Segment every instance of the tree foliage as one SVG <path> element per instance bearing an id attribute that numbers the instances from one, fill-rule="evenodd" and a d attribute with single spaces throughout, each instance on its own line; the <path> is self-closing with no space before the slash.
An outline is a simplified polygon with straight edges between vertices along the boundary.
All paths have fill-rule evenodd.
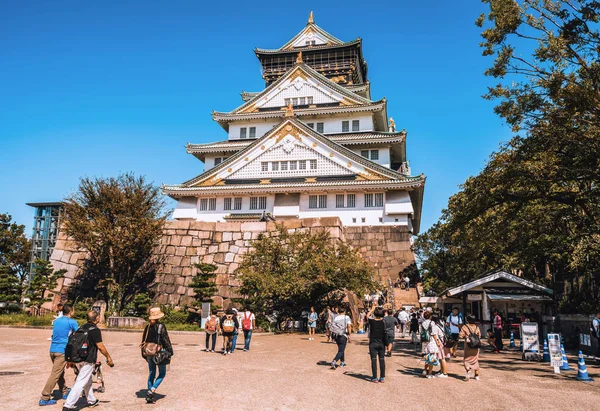
<path id="1" fill-rule="evenodd" d="M 41 259 L 36 259 L 34 262 L 33 276 L 28 288 L 28 292 L 31 301 L 31 305 L 38 308 L 46 302 L 51 302 L 54 295 L 53 291 L 57 286 L 58 281 L 64 274 L 68 270 L 54 270 L 52 264 L 48 261 Z"/>
<path id="2" fill-rule="evenodd" d="M 417 240 L 416 247 L 428 286 L 439 289 L 472 279 L 488 270 L 501 267 L 552 287 L 560 295 L 566 288 L 565 302 L 580 300 L 575 294 L 585 292 L 598 304 L 600 237 L 600 121 L 600 38 L 598 28 L 600 5 L 598 1 L 504 0 L 483 0 L 489 7 L 489 12 L 478 19 L 477 24 L 483 28 L 483 55 L 494 57 L 494 62 L 485 74 L 499 80 L 484 97 L 500 101 L 495 110 L 512 128 L 516 135 L 493 154 L 482 173 L 466 180 L 457 194 L 451 197 L 440 221 Z M 563 304 L 569 310 L 587 309 L 578 304 Z"/>
<path id="3" fill-rule="evenodd" d="M 255 306 L 266 312 L 278 311 L 281 315 L 296 315 L 309 306 L 321 307 L 326 304 L 340 303 L 348 291 L 361 295 L 368 290 L 376 288 L 373 279 L 373 270 L 350 246 L 341 241 L 332 239 L 327 231 L 311 232 L 298 230 L 291 232 L 278 224 L 277 230 L 261 236 L 252 243 L 253 250 L 246 253 L 237 271 L 242 281 L 241 292 Z"/>
<path id="4" fill-rule="evenodd" d="M 199 270 L 192 280 L 191 285 L 195 293 L 195 299 L 199 305 L 205 302 L 213 302 L 212 298 L 217 292 L 215 281 L 217 266 L 212 264 L 202 263 L 197 263 L 193 266 Z"/>
<path id="5" fill-rule="evenodd" d="M 18 276 L 6 265 L 0 265 L 0 302 L 10 303 L 11 302 L 16 303 L 20 302 L 22 289 Z"/>
<path id="6" fill-rule="evenodd" d="M 14 222 L 10 214 L 0 214 L 0 266 L 6 266 L 13 274 L 17 276 L 21 287 L 26 282 L 29 271 L 29 263 L 31 247 L 30 242 L 24 233 L 25 227 Z"/>
<path id="7" fill-rule="evenodd" d="M 73 292 L 84 296 L 103 297 L 107 299 L 109 312 L 121 312 L 137 293 L 146 291 L 154 278 L 158 262 L 153 255 L 152 251 L 158 244 L 166 216 L 164 212 L 164 202 L 159 188 L 147 182 L 144 177 L 137 177 L 131 174 L 124 174 L 114 178 L 82 178 L 76 192 L 65 200 L 65 219 L 63 228 L 66 234 L 74 240 L 78 247 L 89 252 L 82 275 Z"/>

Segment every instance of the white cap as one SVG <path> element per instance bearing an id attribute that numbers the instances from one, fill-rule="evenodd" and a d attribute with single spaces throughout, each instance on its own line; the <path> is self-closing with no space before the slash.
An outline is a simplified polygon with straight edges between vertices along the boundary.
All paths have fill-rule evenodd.
<path id="1" fill-rule="evenodd" d="M 432 307 L 428 307 L 427 306 L 426 311 L 430 312 L 434 312 L 433 311 Z"/>

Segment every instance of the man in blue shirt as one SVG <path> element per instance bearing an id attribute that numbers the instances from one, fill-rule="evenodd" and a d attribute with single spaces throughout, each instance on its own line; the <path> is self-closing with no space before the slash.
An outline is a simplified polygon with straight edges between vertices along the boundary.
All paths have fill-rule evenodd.
<path id="1" fill-rule="evenodd" d="M 41 406 L 56 404 L 56 400 L 51 399 L 52 392 L 57 383 L 64 399 L 65 399 L 69 391 L 65 384 L 64 373 L 66 364 L 64 355 L 69 336 L 78 329 L 78 323 L 72 318 L 74 313 L 73 309 L 70 305 L 64 304 L 62 311 L 63 315 L 55 320 L 53 326 L 52 342 L 50 348 L 50 357 L 53 364 L 51 373 L 43 390 L 39 404 Z"/>

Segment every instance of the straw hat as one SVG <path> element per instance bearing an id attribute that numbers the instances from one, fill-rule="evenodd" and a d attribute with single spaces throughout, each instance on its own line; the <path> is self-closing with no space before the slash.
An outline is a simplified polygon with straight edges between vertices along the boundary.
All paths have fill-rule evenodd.
<path id="1" fill-rule="evenodd" d="M 157 320 L 163 317 L 165 314 L 161 311 L 160 307 L 154 307 L 150 309 L 149 318 L 151 320 Z"/>

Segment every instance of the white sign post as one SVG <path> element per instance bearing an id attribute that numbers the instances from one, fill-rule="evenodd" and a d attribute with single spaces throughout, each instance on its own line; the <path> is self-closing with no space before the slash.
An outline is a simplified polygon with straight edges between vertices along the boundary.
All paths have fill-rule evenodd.
<path id="1" fill-rule="evenodd" d="M 534 352 L 539 353 L 540 349 L 539 347 L 538 330 L 538 324 L 533 322 L 525 322 L 521 324 L 521 332 L 523 348 L 523 352 Z"/>
<path id="2" fill-rule="evenodd" d="M 557 374 L 560 374 L 560 367 L 562 366 L 563 362 L 561 349 L 560 334 L 548 334 L 548 346 L 551 364 L 554 368 L 554 372 Z"/>

